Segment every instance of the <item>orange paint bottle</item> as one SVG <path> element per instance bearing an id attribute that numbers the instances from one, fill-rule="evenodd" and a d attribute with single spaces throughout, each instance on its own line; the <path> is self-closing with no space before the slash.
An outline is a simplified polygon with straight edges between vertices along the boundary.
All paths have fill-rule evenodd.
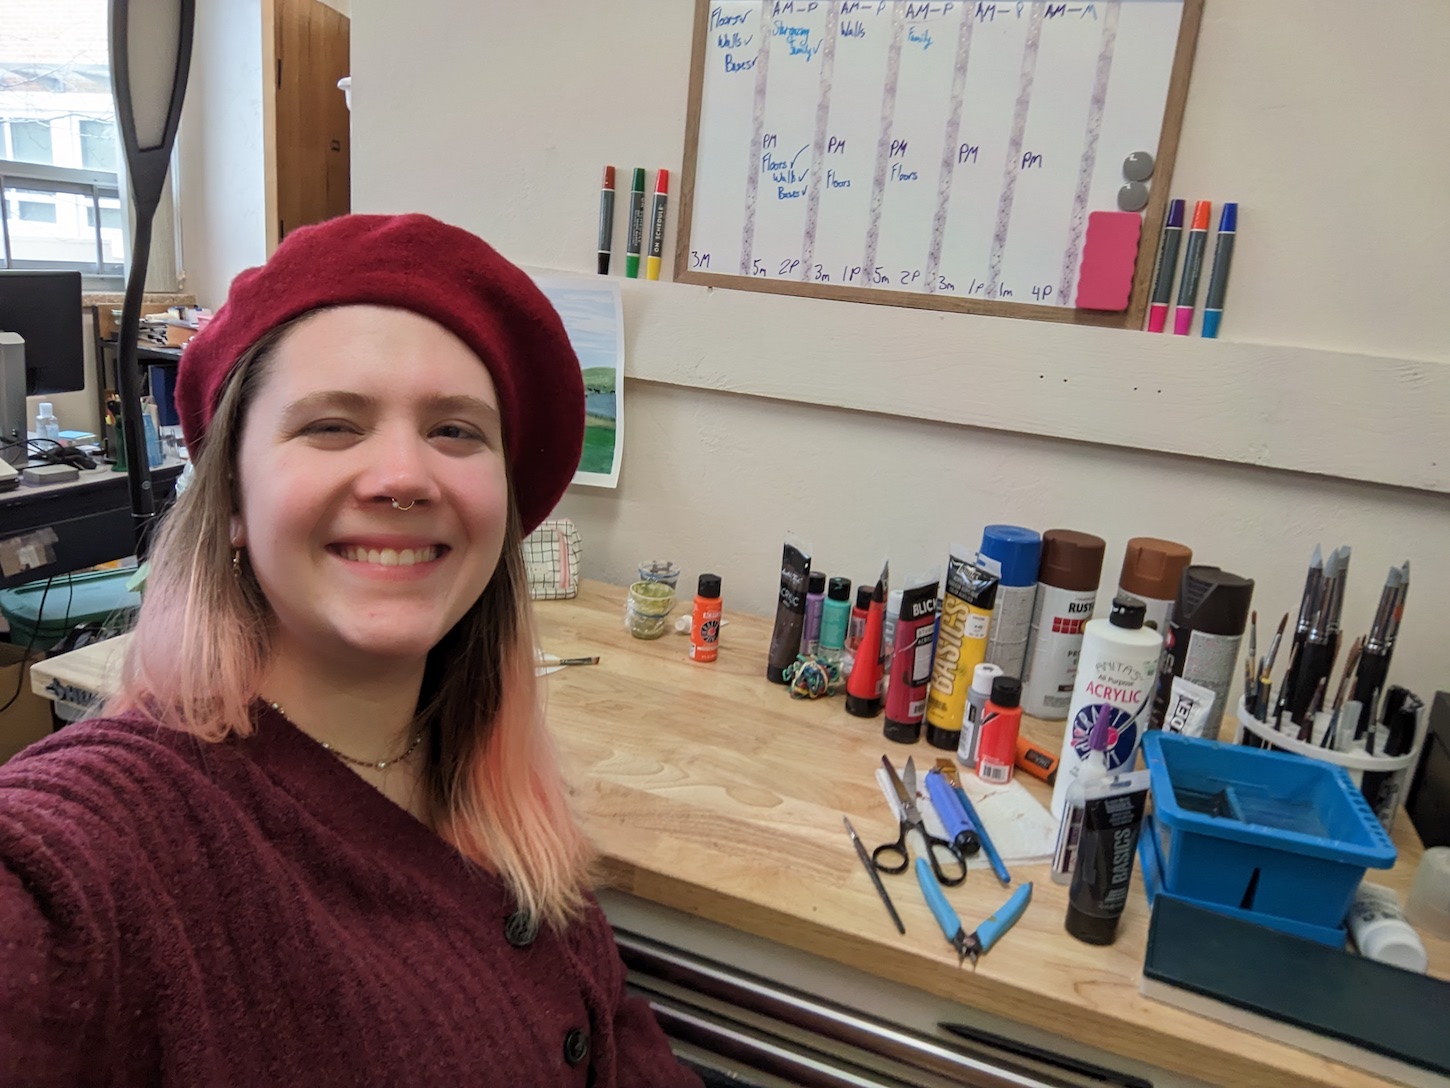
<path id="1" fill-rule="evenodd" d="M 690 659 L 699 662 L 712 662 L 717 659 L 722 606 L 720 576 L 713 574 L 700 574 L 690 628 Z"/>

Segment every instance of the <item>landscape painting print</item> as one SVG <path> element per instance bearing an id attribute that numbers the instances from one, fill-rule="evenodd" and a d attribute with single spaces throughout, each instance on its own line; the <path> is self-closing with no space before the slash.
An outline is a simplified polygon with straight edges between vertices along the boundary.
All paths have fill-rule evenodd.
<path id="1" fill-rule="evenodd" d="M 572 483 L 611 487 L 617 486 L 623 443 L 623 325 L 621 296 L 618 284 L 560 277 L 534 280 L 559 313 L 581 365 L 585 388 L 586 420 L 583 454 Z"/>

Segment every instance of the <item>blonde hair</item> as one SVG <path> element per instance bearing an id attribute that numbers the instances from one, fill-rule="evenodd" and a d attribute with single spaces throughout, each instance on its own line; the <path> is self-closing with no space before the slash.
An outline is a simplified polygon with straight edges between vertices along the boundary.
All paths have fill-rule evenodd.
<path id="1" fill-rule="evenodd" d="M 428 655 L 414 723 L 428 734 L 425 776 L 430 822 L 441 836 L 472 861 L 499 874 L 522 908 L 544 923 L 562 927 L 583 907 L 593 854 L 570 809 L 555 750 L 544 724 L 543 703 L 534 665 L 534 625 L 523 560 L 518 510 L 511 489 L 501 561 L 482 595 Z M 147 588 L 125 660 L 121 687 L 102 709 L 108 715 L 139 709 L 160 723 L 210 741 L 252 733 L 255 705 L 269 658 L 273 612 L 245 561 L 235 573 L 229 528 L 236 509 L 236 455 L 246 410 L 266 374 L 269 357 L 295 320 L 273 330 L 244 354 L 225 386 L 190 483 L 163 520 L 151 555 Z"/>

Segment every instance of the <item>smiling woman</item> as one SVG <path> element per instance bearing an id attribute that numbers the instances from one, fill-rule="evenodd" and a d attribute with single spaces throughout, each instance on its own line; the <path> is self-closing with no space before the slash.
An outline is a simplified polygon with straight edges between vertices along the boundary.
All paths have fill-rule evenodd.
<path id="1" fill-rule="evenodd" d="M 672 1056 L 646 1005 L 625 995 L 624 972 L 608 926 L 587 888 L 591 853 L 569 810 L 535 686 L 533 627 L 520 541 L 557 503 L 579 460 L 585 417 L 581 371 L 557 315 L 527 277 L 476 237 L 422 216 L 348 216 L 292 233 L 267 265 L 237 277 L 226 305 L 183 354 L 175 395 L 197 474 L 162 526 L 121 692 L 98 719 L 72 727 L 0 767 L 0 1082 L 20 1071 L 30 1083 L 325 1083 L 698 1084 Z"/>

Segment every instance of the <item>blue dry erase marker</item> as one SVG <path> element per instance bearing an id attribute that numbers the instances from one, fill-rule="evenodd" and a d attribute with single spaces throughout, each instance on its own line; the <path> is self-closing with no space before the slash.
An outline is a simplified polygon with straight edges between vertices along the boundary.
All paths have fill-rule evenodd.
<path id="1" fill-rule="evenodd" d="M 1201 335 L 1205 338 L 1217 338 L 1236 235 L 1236 222 L 1237 204 L 1229 202 L 1222 206 L 1220 221 L 1214 257 L 1203 317 Z"/>

